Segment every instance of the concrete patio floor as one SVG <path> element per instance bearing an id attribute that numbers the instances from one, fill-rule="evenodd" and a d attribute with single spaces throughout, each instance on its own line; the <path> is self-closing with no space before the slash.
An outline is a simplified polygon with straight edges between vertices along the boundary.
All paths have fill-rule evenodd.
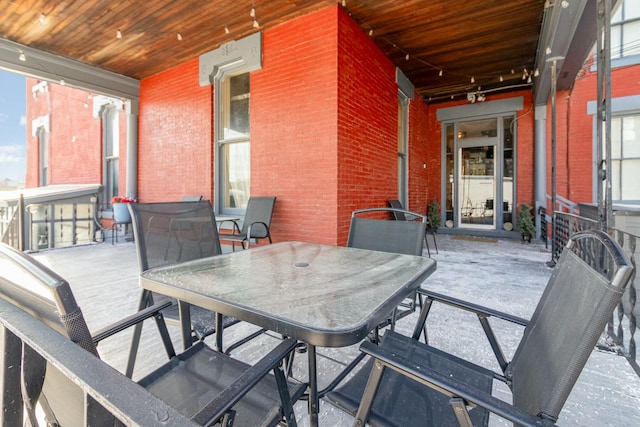
<path id="1" fill-rule="evenodd" d="M 438 255 L 433 249 L 433 243 L 430 239 L 432 257 L 438 261 L 437 271 L 423 284 L 425 288 L 524 317 L 530 318 L 552 270 L 546 265 L 551 253 L 540 243 L 527 244 L 517 241 L 438 235 Z M 134 243 L 121 241 L 118 245 L 106 243 L 40 252 L 33 255 L 69 281 L 92 332 L 136 310 L 140 291 L 137 281 L 138 271 Z M 596 350 L 592 354 L 562 412 L 558 424 L 568 426 L 623 426 L 640 425 L 640 379 L 622 357 Z M 429 338 L 431 344 L 493 369 L 499 369 L 476 318 L 444 306 L 434 306 L 429 319 Z M 145 325 L 134 380 L 166 360 L 153 323 Z M 320 387 L 329 382 L 358 352 L 357 345 L 342 349 L 319 349 L 319 375 Z M 131 332 L 125 332 L 100 344 L 99 351 L 105 361 L 122 372 L 125 367 Z M 264 336 L 235 351 L 233 356 L 248 361 L 255 360 L 276 342 L 276 337 Z M 326 426 L 350 426 L 354 419 L 322 400 L 319 423 Z M 522 335 L 522 329 L 494 322 L 494 327 L 509 359 Z M 255 329 L 251 325 L 241 323 L 225 330 L 225 346 Z M 306 374 L 306 355 L 296 358 L 295 376 L 303 381 Z M 295 407 L 299 425 L 307 426 L 306 402 L 298 402 Z M 398 331 L 410 333 L 416 318 L 415 314 L 400 320 Z M 508 399 L 504 386 L 497 384 L 494 395 Z M 176 328 L 171 327 L 176 348 L 182 348 Z M 491 419 L 490 425 L 508 425 L 503 419 Z"/>

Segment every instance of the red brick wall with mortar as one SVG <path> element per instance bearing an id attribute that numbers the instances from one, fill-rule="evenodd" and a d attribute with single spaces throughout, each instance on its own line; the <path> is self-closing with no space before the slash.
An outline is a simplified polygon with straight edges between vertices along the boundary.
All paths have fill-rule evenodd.
<path id="1" fill-rule="evenodd" d="M 141 81 L 140 93 L 138 169 L 138 197 L 141 202 L 178 201 L 185 195 L 201 194 L 206 199 L 212 199 L 213 180 L 212 176 L 212 131 L 213 127 L 212 86 L 200 87 L 198 77 L 198 60 L 197 58 L 159 74 Z"/>
<path id="2" fill-rule="evenodd" d="M 85 184 L 102 183 L 103 162 L 102 131 L 102 121 L 93 117 L 93 94 L 66 86 L 49 83 L 46 91 L 37 92 L 35 98 L 30 88 L 39 83 L 38 79 L 28 78 L 27 83 L 27 161 L 27 174 L 26 183 L 27 187 L 38 187 L 40 182 L 39 147 L 38 137 L 32 136 L 32 120 L 50 114 L 50 132 L 48 136 L 49 152 L 49 161 L 47 183 L 52 184 Z M 120 151 L 119 157 L 120 167 L 120 188 L 125 189 L 126 169 L 126 116 L 123 111 L 120 115 L 119 131 Z"/>
<path id="3" fill-rule="evenodd" d="M 336 142 L 337 136 L 337 24 L 335 8 L 328 8 L 265 31 L 263 35 L 263 68 L 251 74 L 251 195 L 277 195 L 272 226 L 273 238 L 278 241 L 291 240 L 311 241 L 332 244 L 336 242 L 337 164 Z"/>
<path id="4" fill-rule="evenodd" d="M 339 25 L 338 40 L 338 182 L 338 217 L 337 244 L 345 244 L 348 233 L 350 215 L 353 210 L 371 207 L 386 207 L 388 199 L 397 199 L 397 133 L 398 89 L 395 80 L 395 68 L 368 37 L 346 14 L 341 8 L 337 8 Z"/>

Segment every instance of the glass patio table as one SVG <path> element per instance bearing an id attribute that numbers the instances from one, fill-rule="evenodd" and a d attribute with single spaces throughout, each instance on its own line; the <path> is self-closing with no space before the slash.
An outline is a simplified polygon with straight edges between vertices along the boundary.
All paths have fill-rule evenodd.
<path id="1" fill-rule="evenodd" d="M 319 402 L 316 366 L 316 347 L 342 347 L 358 343 L 387 318 L 404 298 L 419 287 L 436 268 L 436 262 L 429 258 L 302 242 L 284 242 L 148 270 L 140 275 L 141 288 L 176 298 L 184 308 L 186 303 L 199 306 L 216 312 L 220 316 L 224 314 L 298 340 L 307 344 L 309 365 L 309 402 L 310 424 L 317 427 Z M 187 315 L 183 317 L 183 337 L 191 343 L 188 310 L 184 310 Z"/>

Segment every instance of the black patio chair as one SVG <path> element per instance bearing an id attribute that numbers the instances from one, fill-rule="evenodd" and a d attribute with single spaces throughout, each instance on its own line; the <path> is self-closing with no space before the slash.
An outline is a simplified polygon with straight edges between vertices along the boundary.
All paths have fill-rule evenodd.
<path id="1" fill-rule="evenodd" d="M 270 226 L 276 197 L 250 197 L 248 201 L 246 211 L 242 225 L 240 229 L 236 221 L 222 221 L 219 228 L 223 229 L 226 222 L 232 222 L 232 233 L 219 233 L 220 240 L 232 242 L 232 250 L 235 251 L 235 242 L 241 243 L 243 249 L 249 248 L 251 239 L 257 240 L 267 238 L 271 244 Z"/>
<path id="2" fill-rule="evenodd" d="M 436 242 L 435 230 L 431 226 L 431 225 L 427 216 L 427 220 L 426 227 L 428 228 L 425 232 L 424 239 L 428 254 L 428 257 L 431 257 L 429 244 L 427 238 L 427 234 L 431 234 L 433 239 L 434 246 L 437 254 L 438 254 L 437 241 Z M 413 213 L 410 215 L 403 214 L 402 212 L 395 212 L 394 215 L 395 220 L 400 221 L 415 220 L 420 219 Z M 404 209 L 400 201 L 398 200 L 388 200 L 388 203 L 391 208 L 402 210 Z"/>
<path id="3" fill-rule="evenodd" d="M 176 355 L 162 317 L 161 310 L 166 304 L 153 306 L 99 331 L 92 337 L 68 283 L 61 277 L 32 258 L 4 244 L 0 244 L 0 294 L 4 304 L 9 303 L 40 322 L 35 323 L 38 330 L 45 329 L 51 334 L 61 334 L 80 347 L 99 358 L 96 343 L 153 316 L 161 328 L 164 346 L 171 359 L 139 381 L 139 385 L 199 425 L 210 425 L 220 422 L 224 425 L 241 425 L 250 426 L 265 425 L 276 426 L 281 420 L 295 426 L 292 404 L 303 392 L 303 386 L 288 383 L 284 371 L 279 367 L 297 345 L 294 340 L 285 340 L 251 366 L 214 350 L 199 342 L 182 353 Z M 22 400 L 27 410 L 27 425 L 37 426 L 36 405 L 41 405 L 48 425 L 73 426 L 96 425 L 124 426 L 114 414 L 107 410 L 78 383 L 73 371 L 73 362 L 44 359 L 40 346 L 23 341 L 18 365 L 13 367 L 19 378 L 18 384 L 3 384 L 4 393 L 3 406 L 10 401 L 21 406 L 12 410 L 22 412 Z M 100 384 L 112 384 L 111 395 L 125 391 L 115 388 L 115 384 L 123 384 L 123 375 L 115 370 L 101 370 Z M 165 417 L 170 420 L 168 413 L 156 413 L 158 424 Z M 145 410 L 148 401 L 139 401 L 140 411 Z M 12 355 L 16 351 L 6 348 Z M 3 373 L 10 367 L 4 366 Z"/>
<path id="4" fill-rule="evenodd" d="M 425 216 L 405 210 L 392 208 L 370 208 L 354 211 L 352 214 L 347 246 L 352 247 L 394 253 L 422 256 L 426 220 Z M 399 310 L 395 310 L 386 323 L 379 326 L 379 328 L 389 325 L 394 329 L 396 320 L 401 319 L 416 310 L 416 297 L 415 293 L 402 302 Z M 416 217 L 417 221 L 406 221 L 388 220 L 389 214 L 406 216 L 410 215 Z"/>
<path id="5" fill-rule="evenodd" d="M 427 297 L 412 337 L 406 337 L 392 331 L 386 332 L 380 347 L 364 341 L 360 349 L 372 357 L 359 372 L 341 387 L 327 396 L 331 402 L 357 417 L 354 425 L 389 426 L 446 425 L 476 426 L 487 425 L 490 412 L 517 425 L 553 425 L 586 362 L 632 277 L 634 269 L 618 245 L 605 232 L 587 231 L 572 235 L 530 321 L 467 302 L 422 290 L 418 291 Z M 418 341 L 431 306 L 436 301 L 475 313 L 482 325 L 502 372 L 495 372 Z M 511 362 L 507 361 L 489 322 L 490 316 L 525 327 L 523 336 Z M 493 379 L 504 381 L 512 390 L 513 405 L 491 395 Z"/>
<path id="6" fill-rule="evenodd" d="M 209 201 L 185 202 L 134 203 L 130 205 L 139 269 L 141 273 L 151 268 L 222 254 L 213 210 Z M 216 313 L 196 306 L 190 306 L 192 341 L 197 341 L 215 333 L 218 321 L 225 328 L 238 323 L 237 319 L 227 316 L 218 317 Z M 139 310 L 157 303 L 168 301 L 172 304 L 162 311 L 167 324 L 180 326 L 180 310 L 176 300 L 145 290 L 141 294 Z M 129 360 L 126 372 L 129 377 L 133 374 L 142 328 L 142 324 L 137 324 L 134 330 Z M 257 333 L 240 341 L 243 343 L 258 335 Z M 219 339 L 215 345 L 222 351 L 222 343 Z M 183 331 L 186 336 L 190 331 Z"/>

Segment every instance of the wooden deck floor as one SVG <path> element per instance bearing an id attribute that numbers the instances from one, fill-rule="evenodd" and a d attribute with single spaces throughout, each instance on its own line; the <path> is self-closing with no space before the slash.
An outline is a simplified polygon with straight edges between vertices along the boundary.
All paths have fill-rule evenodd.
<path id="1" fill-rule="evenodd" d="M 552 271 L 544 264 L 551 256 L 544 246 L 523 244 L 515 241 L 438 236 L 439 254 L 431 254 L 438 262 L 438 270 L 423 284 L 427 288 L 529 318 Z M 106 243 L 40 252 L 33 255 L 69 281 L 91 329 L 96 330 L 135 311 L 139 296 L 137 260 L 133 243 L 121 241 L 118 245 Z M 595 351 L 592 356 L 562 412 L 559 424 L 577 426 L 603 426 L 640 425 L 640 380 L 622 357 Z M 434 344 L 492 368 L 496 368 L 490 349 L 485 340 L 476 340 L 483 333 L 476 319 L 462 316 L 445 307 L 434 307 L 430 316 L 430 340 Z M 148 323 L 143 330 L 143 339 L 133 379 L 139 378 L 166 360 L 154 324 Z M 319 349 L 319 386 L 328 383 L 357 352 L 357 346 L 344 349 Z M 130 332 L 125 332 L 100 344 L 99 351 L 104 361 L 123 372 L 129 348 Z M 235 352 L 233 356 L 251 362 L 263 354 L 277 341 L 274 337 L 264 336 Z M 353 418 L 325 402 L 321 402 L 320 423 L 325 426 L 351 426 Z M 514 351 L 522 331 L 505 327 L 496 327 L 497 332 L 503 340 L 507 353 Z M 242 323 L 225 331 L 225 346 L 252 330 L 253 326 Z M 299 402 L 294 409 L 300 426 L 308 425 L 305 402 Z M 302 380 L 306 374 L 306 356 L 298 357 L 294 375 Z M 416 316 L 409 316 L 399 323 L 398 330 L 410 332 Z M 170 328 L 176 347 L 181 346 L 176 328 Z M 492 418 L 491 425 L 508 425 L 501 420 Z M 505 396 L 504 390 L 497 388 L 496 395 Z"/>

